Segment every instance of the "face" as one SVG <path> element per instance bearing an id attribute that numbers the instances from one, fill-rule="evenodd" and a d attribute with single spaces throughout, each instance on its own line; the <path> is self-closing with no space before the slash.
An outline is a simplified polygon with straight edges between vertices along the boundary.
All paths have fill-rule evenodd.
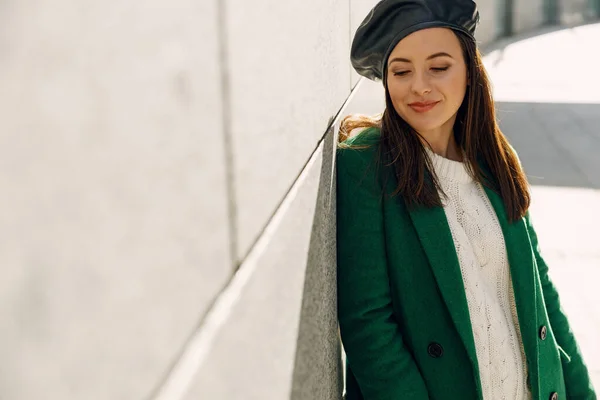
<path id="1" fill-rule="evenodd" d="M 467 85 L 467 70 L 460 42 L 452 30 L 445 28 L 430 28 L 417 31 L 402 39 L 395 47 L 388 60 L 387 73 L 387 87 L 396 112 L 419 133 L 425 136 L 445 134 L 450 134 L 456 118 L 456 114 L 464 98 Z"/>

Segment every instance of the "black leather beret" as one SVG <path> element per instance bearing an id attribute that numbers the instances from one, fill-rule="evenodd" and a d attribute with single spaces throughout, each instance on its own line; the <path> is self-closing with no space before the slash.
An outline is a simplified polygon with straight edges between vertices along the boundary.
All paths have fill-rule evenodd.
<path id="1" fill-rule="evenodd" d="M 464 32 L 474 40 L 474 33 L 479 20 L 479 15 L 475 1 L 469 0 L 382 0 L 370 11 L 357 30 L 351 46 L 351 62 L 354 69 L 361 75 L 376 81 L 382 80 L 384 68 L 390 54 L 398 42 L 405 37 L 414 32 L 422 29 L 434 27 L 445 27 Z"/>

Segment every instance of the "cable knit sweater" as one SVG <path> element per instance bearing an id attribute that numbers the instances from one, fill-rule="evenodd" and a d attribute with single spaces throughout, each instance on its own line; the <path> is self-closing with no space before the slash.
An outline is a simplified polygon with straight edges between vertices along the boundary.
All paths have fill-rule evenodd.
<path id="1" fill-rule="evenodd" d="M 474 181 L 468 173 L 465 164 L 445 158 L 426 148 L 427 153 L 431 159 L 442 188 L 448 198 L 442 197 L 444 209 L 455 245 L 463 279 L 475 342 L 484 400 L 531 400 L 531 393 L 527 383 L 527 369 L 516 310 L 514 294 L 503 234 L 495 213 L 480 183 Z"/>

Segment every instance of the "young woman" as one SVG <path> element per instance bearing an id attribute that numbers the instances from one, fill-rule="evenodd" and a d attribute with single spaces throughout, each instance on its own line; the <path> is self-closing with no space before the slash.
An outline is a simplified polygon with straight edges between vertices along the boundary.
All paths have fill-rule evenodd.
<path id="1" fill-rule="evenodd" d="M 490 86 L 473 35 L 479 16 L 474 2 L 466 0 L 383 0 L 370 12 L 357 31 L 352 44 L 351 61 L 357 72 L 370 79 L 383 81 L 387 106 L 381 118 L 345 119 L 337 154 L 338 317 L 341 337 L 346 355 L 346 400 L 446 400 L 597 399 L 585 363 L 539 249 L 537 238 L 528 211 L 530 200 L 527 181 L 517 155 L 497 126 Z M 367 128 L 350 138 L 348 132 L 357 127 Z"/>

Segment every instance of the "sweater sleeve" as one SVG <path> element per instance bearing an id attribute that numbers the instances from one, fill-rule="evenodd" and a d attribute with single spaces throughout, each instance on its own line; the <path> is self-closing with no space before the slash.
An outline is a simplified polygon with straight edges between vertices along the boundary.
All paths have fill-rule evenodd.
<path id="1" fill-rule="evenodd" d="M 542 286 L 544 299 L 546 306 L 551 326 L 558 344 L 570 357 L 570 361 L 561 357 L 568 400 L 593 400 L 597 399 L 589 374 L 588 370 L 564 310 L 561 305 L 559 294 L 548 273 L 548 267 L 541 254 L 536 233 L 531 221 L 531 218 L 528 211 L 525 219 L 536 261 Z"/>
<path id="2" fill-rule="evenodd" d="M 384 238 L 381 198 L 381 187 L 364 155 L 371 153 L 350 149 L 338 149 L 337 156 L 337 257 L 338 317 L 341 337 L 348 363 L 365 400 L 427 400 L 428 396 L 426 385 L 412 356 L 404 344 L 399 325 L 395 322 L 392 308 Z"/>

